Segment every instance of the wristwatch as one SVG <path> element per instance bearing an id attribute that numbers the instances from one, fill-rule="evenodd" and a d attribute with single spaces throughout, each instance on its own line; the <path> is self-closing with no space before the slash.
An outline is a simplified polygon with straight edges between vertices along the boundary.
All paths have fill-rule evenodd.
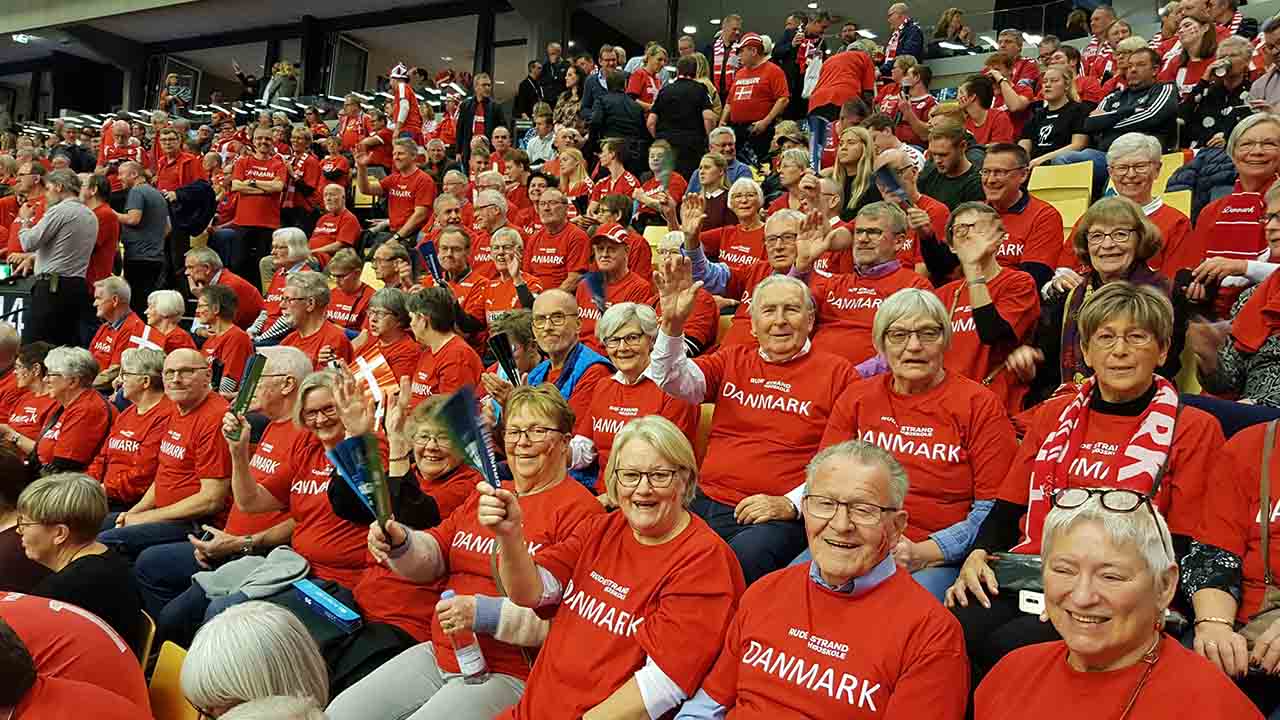
<path id="1" fill-rule="evenodd" d="M 242 548 L 242 554 L 247 555 L 252 554 L 254 547 L 254 540 L 253 535 L 249 535 L 244 538 L 244 544 Z"/>

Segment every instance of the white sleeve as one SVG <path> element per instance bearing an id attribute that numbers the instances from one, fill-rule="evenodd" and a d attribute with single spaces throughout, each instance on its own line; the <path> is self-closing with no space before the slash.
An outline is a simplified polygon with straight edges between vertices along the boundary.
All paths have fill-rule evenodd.
<path id="1" fill-rule="evenodd" d="M 563 587 L 556 577 L 549 571 L 542 567 L 534 565 L 543 584 L 543 591 L 535 607 L 543 607 L 557 604 L 563 599 Z"/>
<path id="2" fill-rule="evenodd" d="M 399 130 L 400 128 L 407 119 L 410 109 L 410 104 L 408 98 L 406 97 L 400 99 L 398 103 L 397 119 L 395 123 L 395 129 Z"/>
<path id="3" fill-rule="evenodd" d="M 645 665 L 634 675 L 647 711 L 652 719 L 659 718 L 682 703 L 687 697 L 683 690 L 650 658 L 646 658 Z"/>
<path id="4" fill-rule="evenodd" d="M 1280 268 L 1280 264 L 1258 261 L 1248 261 L 1245 276 L 1255 284 L 1259 284 L 1266 280 L 1273 272 Z"/>
<path id="5" fill-rule="evenodd" d="M 707 389 L 705 376 L 700 368 L 686 355 L 683 337 L 671 337 L 659 329 L 651 354 L 651 361 L 646 373 L 666 394 L 698 405 L 705 401 Z"/>

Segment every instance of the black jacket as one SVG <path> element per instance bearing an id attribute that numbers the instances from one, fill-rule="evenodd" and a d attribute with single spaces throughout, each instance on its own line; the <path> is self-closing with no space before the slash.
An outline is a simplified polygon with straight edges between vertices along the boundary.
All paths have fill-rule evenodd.
<path id="1" fill-rule="evenodd" d="M 1156 83 L 1144 89 L 1128 88 L 1114 91 L 1102 99 L 1098 106 L 1103 112 L 1086 118 L 1084 132 L 1093 137 L 1097 149 L 1106 152 L 1113 141 L 1123 134 L 1130 132 L 1142 132 L 1156 137 L 1165 151 L 1172 150 L 1176 134 L 1176 122 L 1178 107 L 1178 90 L 1174 83 Z"/>
<path id="2" fill-rule="evenodd" d="M 469 159 L 472 131 L 476 110 L 476 100 L 474 96 L 466 99 L 460 104 L 457 125 L 456 141 L 459 152 L 464 159 L 464 166 Z M 486 136 L 491 136 L 494 129 L 500 125 L 510 127 L 510 124 L 499 104 L 492 98 L 488 98 L 484 105 L 484 124 Z"/>
<path id="3" fill-rule="evenodd" d="M 1248 103 L 1250 83 L 1247 78 L 1235 90 L 1230 90 L 1210 73 L 1206 74 L 1179 104 L 1179 115 L 1185 123 L 1181 132 L 1180 143 L 1181 147 L 1190 147 L 1193 142 L 1200 149 L 1217 133 L 1221 133 L 1224 139 L 1229 139 L 1237 123 L 1254 112 Z"/>
<path id="4" fill-rule="evenodd" d="M 513 117 L 518 118 L 527 115 L 532 119 L 533 109 L 536 104 L 545 100 L 545 91 L 541 83 L 527 76 L 520 84 L 513 108 Z"/>
<path id="5" fill-rule="evenodd" d="M 176 201 L 169 205 L 171 223 L 175 229 L 184 230 L 192 234 L 203 233 L 216 213 L 218 203 L 213 188 L 207 180 L 199 179 L 189 184 L 175 189 Z"/>
<path id="6" fill-rule="evenodd" d="M 565 92 L 565 75 L 570 63 L 562 57 L 558 63 L 551 63 L 545 54 L 541 60 L 543 67 L 543 72 L 539 79 L 545 96 L 553 106 L 560 93 Z"/>
<path id="7" fill-rule="evenodd" d="M 628 157 L 623 161 L 628 170 L 637 176 L 642 173 L 647 165 L 648 148 L 651 143 L 651 138 L 645 125 L 645 113 L 634 99 L 621 92 L 606 92 L 599 96 L 595 104 L 590 123 L 590 133 L 592 138 L 598 142 L 607 138 L 624 138 L 628 140 Z"/>

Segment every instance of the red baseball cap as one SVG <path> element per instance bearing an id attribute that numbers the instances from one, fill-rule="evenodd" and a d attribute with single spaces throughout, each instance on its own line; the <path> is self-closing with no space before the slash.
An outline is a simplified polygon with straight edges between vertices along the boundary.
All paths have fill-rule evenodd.
<path id="1" fill-rule="evenodd" d="M 758 33 L 750 32 L 744 34 L 735 46 L 735 51 L 740 49 L 748 45 L 754 45 L 762 52 L 764 52 L 764 42 L 762 37 Z"/>
<path id="2" fill-rule="evenodd" d="M 606 239 L 619 244 L 627 245 L 628 233 L 626 228 L 617 223 L 609 223 L 600 226 L 593 235 L 592 240 L 601 239 Z"/>

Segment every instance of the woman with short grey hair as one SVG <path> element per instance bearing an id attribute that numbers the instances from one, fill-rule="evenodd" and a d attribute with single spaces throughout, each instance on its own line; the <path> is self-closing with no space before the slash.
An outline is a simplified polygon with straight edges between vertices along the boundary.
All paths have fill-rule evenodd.
<path id="1" fill-rule="evenodd" d="M 1158 229 L 1163 240 L 1157 253 L 1149 258 L 1148 265 L 1155 270 L 1160 270 L 1168 264 L 1170 277 L 1183 264 L 1198 262 L 1199 258 L 1184 261 L 1183 256 L 1191 251 L 1187 241 L 1192 229 L 1191 221 L 1183 212 L 1166 203 L 1158 196 L 1164 192 L 1163 186 L 1158 192 L 1154 186 L 1162 171 L 1162 156 L 1160 142 L 1146 133 L 1125 133 L 1113 142 L 1107 153 L 1107 167 L 1111 183 L 1117 194 L 1135 203 L 1150 222 Z M 1073 281 L 1082 280 L 1082 266 L 1075 261 L 1066 265 L 1074 276 Z M 1054 281 L 1059 281 L 1066 270 L 1060 270 Z M 1078 225 L 1071 232 L 1071 236 L 1077 235 Z M 1069 261 L 1074 259 L 1064 254 Z"/>
<path id="2" fill-rule="evenodd" d="M 278 695 L 286 695 L 309 699 L 317 705 L 325 705 L 330 698 L 327 671 L 318 647 L 300 620 L 289 610 L 269 602 L 251 601 L 227 609 L 206 623 L 198 632 L 183 662 L 180 681 L 183 693 L 189 703 L 207 716 L 219 717 L 242 703 Z"/>
<path id="3" fill-rule="evenodd" d="M 783 192 L 768 206 L 768 215 L 777 210 L 787 208 L 801 210 L 804 202 L 800 192 L 800 182 L 805 176 L 809 170 L 810 160 L 809 154 L 804 150 L 797 148 L 791 148 L 780 152 L 776 175 L 778 186 Z M 766 180 L 766 185 L 771 184 Z"/>
<path id="4" fill-rule="evenodd" d="M 596 325 L 596 335 L 617 372 L 607 381 L 601 381 L 596 387 L 588 411 L 576 419 L 571 447 L 571 469 L 593 471 L 597 476 L 594 490 L 605 502 L 604 470 L 607 466 L 614 437 L 624 424 L 635 417 L 659 414 L 675 423 L 692 443 L 695 439 L 699 412 L 697 406 L 666 394 L 645 374 L 658 329 L 658 322 L 655 311 L 647 305 L 628 302 L 615 304 L 606 310 Z"/>
<path id="5" fill-rule="evenodd" d="M 121 357 L 121 372 L 116 383 L 120 393 L 131 404 L 114 419 L 103 447 L 86 472 L 102 483 L 106 491 L 111 512 L 130 510 L 144 495 L 152 483 L 158 462 L 161 439 L 167 431 L 172 406 L 164 402 L 163 367 L 165 353 L 158 349 L 133 347 L 125 350 Z"/>
<path id="6" fill-rule="evenodd" d="M 51 424 L 45 427 L 34 448 L 42 474 L 70 471 L 84 471 L 95 458 L 107 437 L 115 413 L 111 405 L 92 387 L 99 370 L 98 363 L 85 348 L 58 347 L 51 350 L 45 358 L 46 377 L 51 397 L 60 405 Z"/>
<path id="7" fill-rule="evenodd" d="M 396 378 L 413 376 L 424 349 L 418 344 L 411 328 L 411 316 L 408 307 L 409 296 L 398 288 L 384 287 L 373 294 L 368 306 L 366 332 L 368 340 L 360 349 L 358 356 L 374 363 L 379 355 L 384 358 Z"/>
<path id="8" fill-rule="evenodd" d="M 913 578 L 940 600 L 959 574 L 959 568 L 975 541 L 978 528 L 991 509 L 1018 446 L 1003 402 L 983 384 L 946 369 L 944 359 L 952 337 L 950 314 L 934 292 L 905 287 L 882 301 L 873 322 L 873 343 L 888 364 L 889 372 L 843 390 L 833 409 L 821 443 L 824 448 L 848 440 L 871 437 L 892 454 L 913 479 L 904 507 L 908 510 L 908 526 L 894 553 L 897 563 L 912 573 Z"/>
<path id="9" fill-rule="evenodd" d="M 148 297 L 146 315 L 148 326 L 142 333 L 140 346 L 158 348 L 166 354 L 181 348 L 196 349 L 194 341 L 188 332 L 179 325 L 185 308 L 185 300 L 179 292 L 174 290 L 158 290 L 151 293 Z"/>
<path id="10" fill-rule="evenodd" d="M 271 277 L 265 296 L 263 309 L 247 331 L 257 346 L 274 345 L 292 330 L 293 326 L 282 311 L 285 287 L 289 276 L 300 271 L 317 269 L 313 264 L 306 234 L 297 227 L 286 227 L 273 231 L 270 254 L 260 260 L 260 277 Z"/>

